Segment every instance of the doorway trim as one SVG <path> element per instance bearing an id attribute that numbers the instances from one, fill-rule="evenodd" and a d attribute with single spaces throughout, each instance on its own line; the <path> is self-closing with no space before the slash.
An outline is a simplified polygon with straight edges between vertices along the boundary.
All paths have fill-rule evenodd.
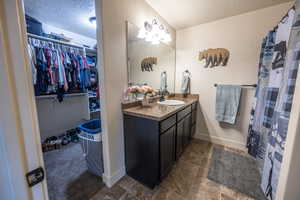
<path id="1" fill-rule="evenodd" d="M 22 0 L 5 0 L 0 3 L 2 3 L 2 18 L 1 23 L 3 26 L 3 35 L 1 39 L 4 42 L 5 48 L 1 48 L 0 53 L 6 61 L 5 65 L 6 69 L 5 74 L 6 75 L 8 88 L 6 89 L 9 94 L 3 98 L 10 100 L 10 105 L 5 105 L 11 114 L 12 124 L 6 124 L 10 129 L 15 125 L 15 132 L 7 133 L 8 129 L 5 130 L 4 137 L 8 142 L 4 149 L 11 154 L 17 157 L 18 162 L 10 162 L 8 166 L 12 169 L 14 168 L 18 171 L 12 171 L 9 176 L 19 184 L 13 188 L 18 194 L 15 196 L 22 195 L 20 199 L 48 199 L 47 181 L 43 181 L 39 184 L 30 188 L 27 185 L 25 178 L 26 173 L 39 167 L 44 167 L 42 152 L 39 134 L 39 129 L 36 109 L 32 81 L 30 74 L 29 60 L 27 54 L 27 40 Z M 9 118 L 3 117 L 4 121 Z M 15 142 L 18 146 L 12 145 Z M 8 161 L 13 160 L 10 157 Z M 14 137 L 15 141 L 11 141 Z"/>
<path id="2" fill-rule="evenodd" d="M 28 55 L 27 37 L 25 16 L 23 0 L 5 0 L 0 2 L 1 8 L 0 7 L 1 14 L 0 25 L 4 25 L 3 30 L 5 31 L 2 37 L 0 35 L 0 41 L 6 43 L 6 48 L 0 48 L 0 55 L 8 59 L 4 66 L 8 69 L 5 75 L 11 87 L 6 90 L 11 93 L 11 96 L 4 96 L 14 103 L 11 108 L 14 112 L 13 120 L 11 126 L 15 126 L 16 130 L 15 135 L 10 134 L 9 137 L 16 136 L 18 147 L 14 145 L 5 145 L 6 154 L 0 152 L 1 156 L 7 154 L 7 152 L 12 152 L 18 155 L 18 164 L 14 163 L 7 164 L 11 169 L 16 168 L 18 173 L 23 176 L 13 177 L 13 179 L 20 184 L 13 185 L 13 189 L 23 198 L 15 198 L 18 199 L 24 199 L 49 200 L 46 178 L 39 184 L 29 189 L 25 180 L 25 174 L 30 171 L 39 167 L 44 167 L 43 155 L 41 145 L 40 131 L 38 121 L 34 91 L 32 81 L 31 68 Z M 95 0 L 95 11 L 97 18 L 97 29 L 98 61 L 97 68 L 101 76 L 99 83 L 99 87 L 101 92 L 101 99 L 104 94 L 105 96 L 104 77 L 102 39 L 101 7 L 102 1 Z M 101 112 L 103 151 L 103 160 L 104 168 L 103 181 L 110 188 L 114 183 L 113 177 L 110 174 L 108 139 L 106 128 L 106 116 L 104 108 L 104 114 Z M 104 101 L 100 100 L 102 109 L 104 105 Z M 14 176 L 15 172 L 10 172 L 9 176 Z M 1 122 L 0 133 L 2 134 L 2 121 Z M 5 119 L 9 120 L 8 116 L 5 116 Z M 3 147 L 0 145 L 0 151 Z M 7 131 L 8 129 L 3 130 Z"/>

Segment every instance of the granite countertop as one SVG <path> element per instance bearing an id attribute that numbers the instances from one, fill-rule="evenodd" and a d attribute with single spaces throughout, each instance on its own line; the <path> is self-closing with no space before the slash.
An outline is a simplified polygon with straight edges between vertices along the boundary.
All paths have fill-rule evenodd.
<path id="1" fill-rule="evenodd" d="M 157 101 L 153 103 L 152 103 L 148 106 L 140 106 L 142 105 L 135 106 L 128 108 L 123 109 L 123 113 L 129 115 L 146 118 L 148 119 L 160 121 L 167 118 L 168 117 L 180 110 L 192 104 L 193 103 L 198 101 L 198 96 L 194 96 L 185 98 L 181 97 L 175 97 L 177 96 L 170 98 L 167 99 L 170 100 L 180 100 L 185 102 L 185 104 L 176 106 L 169 106 L 157 104 Z"/>

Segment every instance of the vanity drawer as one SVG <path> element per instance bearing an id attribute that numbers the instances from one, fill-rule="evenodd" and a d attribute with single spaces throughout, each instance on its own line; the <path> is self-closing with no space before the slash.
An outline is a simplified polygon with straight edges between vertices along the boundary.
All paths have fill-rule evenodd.
<path id="1" fill-rule="evenodd" d="M 160 122 L 160 133 L 164 132 L 165 131 L 171 127 L 171 126 L 175 125 L 176 121 L 176 114 Z"/>
<path id="2" fill-rule="evenodd" d="M 185 117 L 185 116 L 191 112 L 191 106 L 189 106 L 184 109 L 178 112 L 177 117 L 178 115 L 178 121 Z"/>
<path id="3" fill-rule="evenodd" d="M 192 110 L 196 110 L 197 108 L 197 102 L 196 102 L 192 104 Z"/>

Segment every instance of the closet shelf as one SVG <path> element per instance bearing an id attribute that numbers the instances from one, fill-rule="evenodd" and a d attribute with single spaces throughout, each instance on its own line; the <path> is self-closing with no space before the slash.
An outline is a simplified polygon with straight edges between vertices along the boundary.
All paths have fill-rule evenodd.
<path id="1" fill-rule="evenodd" d="M 90 113 L 93 113 L 100 112 L 100 109 L 95 109 L 97 110 L 91 110 Z"/>
<path id="2" fill-rule="evenodd" d="M 36 96 L 36 99 L 48 99 L 55 98 L 53 99 L 57 98 L 57 95 L 55 94 L 51 95 L 46 95 Z M 87 93 L 76 93 L 72 94 L 66 94 L 65 93 L 64 98 L 68 97 L 83 96 L 87 95 Z"/>
<path id="3" fill-rule="evenodd" d="M 97 49 L 87 48 L 85 48 L 87 53 L 88 54 L 92 54 L 97 55 Z"/>

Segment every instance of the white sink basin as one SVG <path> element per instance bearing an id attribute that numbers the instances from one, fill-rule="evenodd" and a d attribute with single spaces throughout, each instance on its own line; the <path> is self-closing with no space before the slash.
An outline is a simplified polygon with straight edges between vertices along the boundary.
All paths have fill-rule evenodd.
<path id="1" fill-rule="evenodd" d="M 163 105 L 172 106 L 176 106 L 185 104 L 185 102 L 184 101 L 176 100 L 166 100 L 161 102 L 159 101 L 157 102 L 158 104 Z"/>

